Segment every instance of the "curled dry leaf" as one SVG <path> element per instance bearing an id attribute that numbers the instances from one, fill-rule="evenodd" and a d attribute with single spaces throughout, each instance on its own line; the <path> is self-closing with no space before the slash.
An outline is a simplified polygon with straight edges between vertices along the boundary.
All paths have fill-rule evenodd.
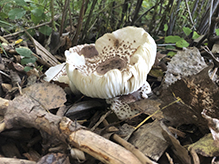
<path id="1" fill-rule="evenodd" d="M 23 90 L 23 94 L 24 93 L 29 96 L 36 101 L 40 103 L 44 107 L 49 110 L 50 109 L 55 108 L 59 108 L 57 107 L 63 106 L 66 101 L 65 93 L 62 88 L 54 84 L 50 84 L 50 83 L 45 82 L 43 83 L 37 83 L 28 87 Z"/>
<path id="2" fill-rule="evenodd" d="M 213 118 L 209 116 L 205 113 L 207 113 L 207 110 L 203 110 L 203 112 L 201 113 L 203 117 L 207 120 L 208 124 L 208 126 L 210 130 L 216 146 L 219 147 L 219 120 L 215 118 Z"/>

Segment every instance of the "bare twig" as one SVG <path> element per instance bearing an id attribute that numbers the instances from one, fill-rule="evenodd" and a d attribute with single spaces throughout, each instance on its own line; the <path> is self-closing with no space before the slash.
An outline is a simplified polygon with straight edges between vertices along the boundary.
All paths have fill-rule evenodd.
<path id="1" fill-rule="evenodd" d="M 187 9 L 188 11 L 189 17 L 192 24 L 195 30 L 196 30 L 195 25 L 194 27 L 194 23 L 190 10 L 188 3 L 188 0 L 185 0 Z"/>
<path id="2" fill-rule="evenodd" d="M 0 73 L 4 75 L 9 78 L 11 78 L 9 75 L 4 72 L 0 70 Z"/>
<path id="3" fill-rule="evenodd" d="M 203 15 L 199 24 L 199 25 L 198 29 L 197 29 L 200 34 L 206 34 L 208 32 L 209 28 L 209 20 L 210 22 L 209 17 L 211 16 L 212 18 L 212 14 L 210 14 L 210 6 L 209 6 L 205 9 L 202 7 L 200 7 L 200 11 L 202 8 L 202 10 L 206 10 L 205 14 Z M 219 2 L 218 0 L 214 0 L 212 9 L 212 13 L 214 13 L 219 3 Z M 202 1 L 203 4 L 205 1 Z M 207 0 L 206 2 L 208 2 Z"/>
<path id="4" fill-rule="evenodd" d="M 80 11 L 80 13 L 78 21 L 76 33 L 72 42 L 73 45 L 77 45 L 79 36 L 80 34 L 81 29 L 84 15 L 85 7 L 85 0 L 83 0 Z"/>
<path id="5" fill-rule="evenodd" d="M 138 15 L 139 12 L 142 4 L 143 0 L 138 0 L 136 6 L 134 13 L 133 19 L 132 20 L 131 25 L 134 25 L 135 21 L 136 22 Z"/>
<path id="6" fill-rule="evenodd" d="M 193 6 L 192 13 L 191 11 L 192 18 L 198 6 L 199 0 L 196 0 L 194 5 Z"/>
<path id="7" fill-rule="evenodd" d="M 62 36 L 62 34 L 65 22 L 67 16 L 68 8 L 69 10 L 69 5 L 70 1 L 69 0 L 65 0 L 65 3 L 63 11 L 61 24 L 59 34 L 59 36 Z"/>
<path id="8" fill-rule="evenodd" d="M 51 25 L 53 30 L 55 30 L 55 26 L 54 15 L 54 0 L 51 0 L 50 4 L 51 16 Z"/>
<path id="9" fill-rule="evenodd" d="M 52 19 L 51 21 L 43 23 L 33 27 L 31 27 L 27 29 L 23 30 L 10 34 L 5 35 L 2 37 L 6 38 L 15 36 L 21 33 L 25 32 L 25 30 L 29 30 L 34 29 L 47 25 L 51 24 Z M 55 21 L 59 18 L 59 14 L 58 16 L 55 16 L 54 19 Z"/>
<path id="10" fill-rule="evenodd" d="M 158 28 L 154 29 L 154 30 L 156 34 L 161 30 L 163 30 L 164 25 L 167 21 L 168 23 L 167 19 L 169 15 L 169 11 L 170 11 L 173 5 L 174 1 L 175 0 L 169 0 L 168 4 L 165 6 L 165 10 L 163 15 L 162 13 L 162 18 L 160 20 L 160 25 L 156 27 Z"/>
<path id="11" fill-rule="evenodd" d="M 130 0 L 125 0 L 123 4 L 122 5 L 122 13 L 119 23 L 117 27 L 119 27 L 119 28 L 123 25 L 124 21 L 125 13 L 127 18 L 128 1 Z M 136 19 L 136 21 L 137 21 L 137 20 Z"/>
<path id="12" fill-rule="evenodd" d="M 84 28 L 82 34 L 82 38 L 84 39 L 87 35 L 87 31 L 91 18 L 94 8 L 97 2 L 97 0 L 93 0 L 90 10 L 90 12 L 89 12 L 87 20 L 86 20 Z"/>
<path id="13" fill-rule="evenodd" d="M 197 44 L 197 46 L 198 48 L 207 37 L 207 34 L 205 34 L 199 41 Z"/>
<path id="14" fill-rule="evenodd" d="M 193 148 L 192 148 L 189 150 L 191 155 L 193 159 L 193 163 L 196 164 L 200 164 L 200 160 L 199 157 Z"/>
<path id="15" fill-rule="evenodd" d="M 218 68 L 219 66 L 219 60 L 216 58 L 215 57 L 208 47 L 206 46 L 202 46 L 201 48 L 207 52 L 213 60 L 214 62 L 217 66 Z"/>

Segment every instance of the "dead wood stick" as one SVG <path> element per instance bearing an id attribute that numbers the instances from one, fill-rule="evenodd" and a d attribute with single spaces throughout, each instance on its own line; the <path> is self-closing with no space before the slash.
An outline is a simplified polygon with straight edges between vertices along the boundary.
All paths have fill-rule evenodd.
<path id="1" fill-rule="evenodd" d="M 189 150 L 191 155 L 193 159 L 193 163 L 196 164 L 200 164 L 200 160 L 199 157 L 193 148 L 192 148 Z"/>
<path id="2" fill-rule="evenodd" d="M 0 163 L 3 163 L 1 164 L 6 163 L 4 164 L 8 163 L 9 164 L 9 163 L 12 164 L 36 164 L 36 162 L 28 160 L 21 159 L 11 158 L 0 157 Z"/>
<path id="3" fill-rule="evenodd" d="M 88 130 L 87 130 L 76 122 L 73 121 L 66 117 L 62 117 L 54 115 L 45 111 L 43 107 L 37 102 L 24 94 L 24 95 L 16 97 L 16 98 L 8 103 L 5 99 L 0 98 L 0 104 L 4 104 L 0 108 L 0 113 L 4 113 L 4 119 L 5 129 L 9 129 L 13 127 L 20 127 L 35 128 L 39 130 L 47 133 L 52 136 L 54 136 L 58 139 L 70 145 L 72 145 L 85 152 L 91 155 L 104 163 L 111 164 L 141 164 L 141 162 L 129 151 L 119 145 L 112 142 Z"/>

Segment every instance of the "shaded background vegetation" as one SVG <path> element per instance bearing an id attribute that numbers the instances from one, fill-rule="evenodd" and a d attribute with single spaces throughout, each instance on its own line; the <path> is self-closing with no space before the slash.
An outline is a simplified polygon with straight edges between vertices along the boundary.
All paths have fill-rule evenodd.
<path id="1" fill-rule="evenodd" d="M 79 0 L 28 0 L 1 0 L 0 5 L 0 24 L 1 28 L 0 33 L 2 35 L 6 35 L 13 32 L 22 30 L 22 28 L 29 29 L 28 31 L 36 38 L 40 40 L 41 35 L 49 36 L 53 32 L 58 32 L 59 36 L 60 36 L 64 33 L 68 32 L 73 45 L 85 43 L 95 42 L 96 39 L 107 32 L 111 32 L 119 28 L 130 25 L 142 27 L 152 35 L 158 42 L 162 43 L 163 39 L 158 39 L 169 35 L 176 35 L 183 36 L 182 28 L 187 27 L 199 34 L 206 34 L 209 28 L 211 22 L 210 19 L 219 4 L 219 0 L 170 0 L 166 1 L 162 0 L 139 0 L 135 1 L 131 0 Z"/>

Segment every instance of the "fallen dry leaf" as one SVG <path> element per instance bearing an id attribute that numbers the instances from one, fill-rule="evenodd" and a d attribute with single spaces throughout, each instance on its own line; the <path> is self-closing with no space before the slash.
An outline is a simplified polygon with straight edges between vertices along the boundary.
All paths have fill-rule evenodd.
<path id="1" fill-rule="evenodd" d="M 37 83 L 28 87 L 23 90 L 23 94 L 24 93 L 29 96 L 33 99 L 39 103 L 45 108 L 48 110 L 50 109 L 57 108 L 63 106 L 66 101 L 65 93 L 63 89 L 60 87 L 54 84 L 50 84 L 50 83 L 45 82 L 43 83 Z"/>
<path id="2" fill-rule="evenodd" d="M 211 67 L 207 67 L 199 73 L 195 75 L 183 78 L 182 80 L 178 80 L 167 89 L 163 90 L 159 97 L 163 102 L 162 106 L 167 106 L 167 108 L 162 111 L 165 119 L 169 121 L 171 125 L 178 126 L 184 124 L 194 124 L 204 133 L 208 131 L 207 121 L 202 117 L 201 113 L 203 109 L 207 109 L 213 118 L 218 118 L 219 114 L 218 108 L 219 104 L 219 99 L 218 101 L 219 93 L 218 86 L 208 77 L 208 72 Z M 173 103 L 178 98 L 183 101 L 178 101 L 177 103 Z"/>
<path id="3" fill-rule="evenodd" d="M 209 116 L 205 113 L 208 111 L 204 109 L 202 113 L 202 116 L 207 120 L 209 128 L 211 132 L 212 136 L 214 140 L 215 146 L 219 147 L 219 120 L 215 118 L 213 118 Z"/>
<path id="4" fill-rule="evenodd" d="M 161 108 L 159 106 L 161 105 L 161 101 L 158 99 L 154 100 L 149 98 L 147 99 L 143 99 L 129 104 L 129 105 L 131 108 L 132 109 L 137 109 L 139 111 L 148 115 L 150 115 L 155 114 L 152 117 L 153 119 L 157 119 L 159 120 L 163 118 L 162 111 L 157 111 Z M 156 112 L 158 113 L 154 114 Z"/>

